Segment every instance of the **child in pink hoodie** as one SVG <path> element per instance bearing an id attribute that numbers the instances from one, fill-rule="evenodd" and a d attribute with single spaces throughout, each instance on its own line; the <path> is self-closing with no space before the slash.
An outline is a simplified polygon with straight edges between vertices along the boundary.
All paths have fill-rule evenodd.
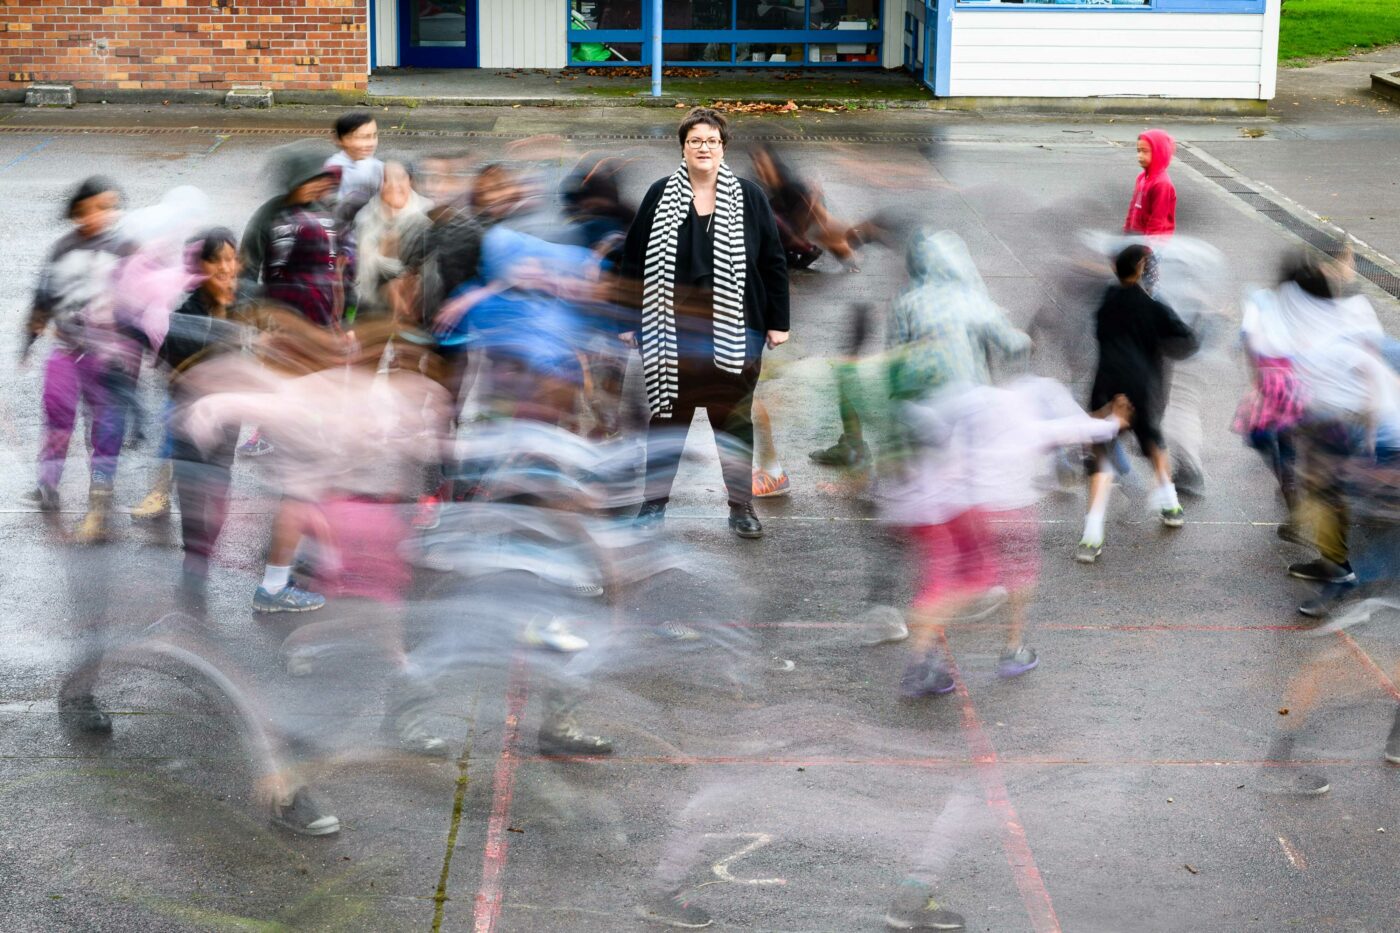
<path id="1" fill-rule="evenodd" d="M 1175 231 L 1176 191 L 1167 171 L 1175 150 L 1174 139 L 1165 131 L 1153 129 L 1140 134 L 1137 144 L 1138 161 L 1143 170 L 1137 179 L 1124 227 L 1124 233 L 1152 236 L 1171 236 Z"/>

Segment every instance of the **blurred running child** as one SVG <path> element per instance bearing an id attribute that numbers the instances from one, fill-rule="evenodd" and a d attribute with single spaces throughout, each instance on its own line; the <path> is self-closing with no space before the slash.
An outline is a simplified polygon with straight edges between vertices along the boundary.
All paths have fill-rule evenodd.
<path id="1" fill-rule="evenodd" d="M 1169 460 L 1159 424 L 1167 402 L 1164 378 L 1165 356 L 1184 357 L 1195 351 L 1197 343 L 1194 333 L 1164 304 L 1152 298 L 1142 285 L 1151 250 L 1141 245 L 1131 245 L 1115 258 L 1115 271 L 1120 284 L 1109 287 L 1097 311 L 1095 331 L 1099 354 L 1089 408 L 1101 408 L 1120 394 L 1126 396 L 1136 413 L 1132 428 L 1144 456 L 1152 462 L 1156 483 L 1151 502 L 1167 528 L 1182 527 L 1185 518 L 1171 477 Z M 1087 519 L 1074 559 L 1084 563 L 1094 563 L 1103 549 L 1105 519 L 1112 480 L 1109 452 L 1104 445 L 1095 449 Z"/>

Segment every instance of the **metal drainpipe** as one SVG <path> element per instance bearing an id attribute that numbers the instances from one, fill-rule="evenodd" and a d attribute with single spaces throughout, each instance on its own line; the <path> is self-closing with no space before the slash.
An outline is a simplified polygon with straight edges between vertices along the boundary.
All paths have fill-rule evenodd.
<path id="1" fill-rule="evenodd" d="M 663 13 L 663 0 L 653 0 L 652 7 L 652 18 L 651 43 L 652 57 L 651 96 L 658 98 L 662 96 L 662 72 L 663 68 L 662 45 Z"/>

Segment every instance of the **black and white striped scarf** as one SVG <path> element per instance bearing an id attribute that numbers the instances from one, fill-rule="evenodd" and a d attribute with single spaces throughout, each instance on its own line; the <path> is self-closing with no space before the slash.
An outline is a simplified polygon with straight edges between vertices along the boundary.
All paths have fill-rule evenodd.
<path id="1" fill-rule="evenodd" d="M 678 394 L 678 357 L 674 300 L 675 270 L 680 227 L 687 221 L 694 193 L 684 163 L 667 181 L 651 229 L 643 267 L 642 333 L 641 348 L 649 408 L 653 418 L 669 418 Z M 744 298 L 747 265 L 744 232 L 743 194 L 737 176 L 722 162 L 718 173 L 714 219 L 714 275 L 713 308 L 714 363 L 721 371 L 739 374 L 746 363 L 746 333 Z"/>

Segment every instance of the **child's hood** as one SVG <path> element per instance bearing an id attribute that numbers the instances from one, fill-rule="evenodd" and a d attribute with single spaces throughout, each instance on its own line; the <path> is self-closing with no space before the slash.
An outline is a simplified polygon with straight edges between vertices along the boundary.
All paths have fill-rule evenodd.
<path id="1" fill-rule="evenodd" d="M 1139 138 L 1148 144 L 1151 154 L 1151 162 L 1145 172 L 1149 177 L 1156 177 L 1166 172 L 1174 155 L 1175 149 L 1174 139 L 1165 131 L 1157 129 L 1151 129 L 1140 134 Z"/>
<path id="2" fill-rule="evenodd" d="M 912 279 L 922 283 L 976 285 L 981 281 L 974 262 L 964 242 L 957 234 L 950 231 L 935 231 L 926 229 L 915 234 L 909 245 L 907 257 L 908 270 Z"/>

